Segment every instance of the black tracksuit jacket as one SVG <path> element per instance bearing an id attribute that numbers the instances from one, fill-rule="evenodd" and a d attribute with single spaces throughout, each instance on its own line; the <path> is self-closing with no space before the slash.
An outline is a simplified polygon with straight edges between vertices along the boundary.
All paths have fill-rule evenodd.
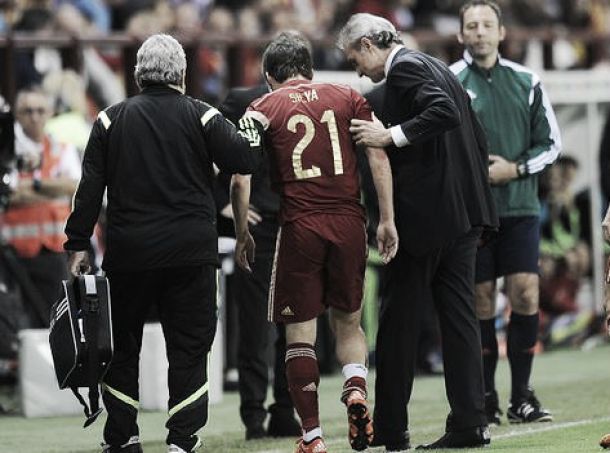
<path id="1" fill-rule="evenodd" d="M 210 105 L 187 96 L 166 85 L 149 85 L 141 93 L 102 111 L 94 124 L 84 155 L 82 178 L 75 195 L 73 211 L 69 218 L 65 229 L 68 239 L 64 246 L 66 250 L 86 250 L 101 206 L 104 190 L 107 189 L 107 217 L 106 250 L 102 267 L 107 271 L 131 271 L 217 263 L 216 209 L 213 197 L 214 163 L 222 171 L 228 173 L 253 173 L 262 159 L 262 145 L 257 124 L 244 125 L 239 131 Z"/>

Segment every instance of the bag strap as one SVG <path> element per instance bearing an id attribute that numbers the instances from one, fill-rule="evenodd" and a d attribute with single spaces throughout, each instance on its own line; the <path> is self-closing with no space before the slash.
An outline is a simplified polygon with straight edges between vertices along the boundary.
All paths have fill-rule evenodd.
<path id="1" fill-rule="evenodd" d="M 99 407 L 99 377 L 98 373 L 99 363 L 98 338 L 99 332 L 99 320 L 100 312 L 99 299 L 97 294 L 96 279 L 93 275 L 83 275 L 84 285 L 79 283 L 81 307 L 83 314 L 84 333 L 87 350 L 86 358 L 88 375 L 89 392 L 88 397 L 90 410 L 84 410 L 87 417 L 84 427 L 86 427 L 93 423 L 103 409 Z"/>
<path id="2" fill-rule="evenodd" d="M 103 410 L 102 408 L 99 408 L 94 412 L 90 410 L 89 406 L 84 398 L 78 391 L 78 387 L 71 386 L 70 389 L 78 400 L 81 405 L 83 406 L 85 415 L 87 419 L 82 427 L 86 428 L 96 420 L 99 415 Z"/>

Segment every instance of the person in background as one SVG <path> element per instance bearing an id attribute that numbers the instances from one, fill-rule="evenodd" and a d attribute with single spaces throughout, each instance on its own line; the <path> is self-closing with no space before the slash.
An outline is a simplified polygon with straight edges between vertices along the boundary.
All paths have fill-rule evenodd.
<path id="1" fill-rule="evenodd" d="M 563 314 L 578 311 L 577 295 L 582 282 L 589 272 L 591 253 L 582 230 L 583 226 L 580 209 L 577 204 L 572 186 L 579 167 L 578 161 L 564 154 L 542 175 L 540 196 L 542 204 L 540 254 L 540 293 L 541 329 L 543 333 L 550 327 L 554 318 Z M 542 186 L 546 186 L 547 193 L 543 194 Z"/>
<path id="2" fill-rule="evenodd" d="M 238 130 L 210 105 L 185 95 L 186 56 L 182 47 L 172 36 L 157 34 L 148 38 L 138 49 L 134 76 L 142 92 L 100 112 L 92 130 L 83 160 L 83 175 L 74 199 L 74 207 L 65 228 L 68 239 L 63 247 L 69 252 L 69 268 L 72 276 L 88 272 L 90 268 L 86 252 L 102 203 L 103 194 L 108 192 L 106 250 L 102 266 L 109 279 L 113 319 L 114 357 L 103 382 L 103 401 L 108 413 L 104 430 L 103 452 L 142 453 L 137 421 L 139 360 L 144 324 L 152 305 L 157 309 L 164 334 L 169 365 L 168 375 L 169 393 L 166 443 L 169 453 L 191 452 L 202 444 L 196 432 L 206 424 L 208 416 L 208 378 L 207 359 L 217 329 L 216 276 L 218 261 L 218 237 L 216 229 L 216 209 L 213 195 L 214 165 L 226 172 L 254 172 L 262 159 L 260 127 L 254 120 Z"/>
<path id="3" fill-rule="evenodd" d="M 411 396 L 422 316 L 431 300 L 435 303 L 440 321 L 446 389 L 451 411 L 447 418 L 446 433 L 435 442 L 417 447 L 425 449 L 474 447 L 488 444 L 490 440 L 485 417 L 479 330 L 474 307 L 474 275 L 476 248 L 483 230 L 498 225 L 488 182 L 487 151 L 484 136 L 465 91 L 445 64 L 424 53 L 405 48 L 394 26 L 388 20 L 369 14 L 354 14 L 341 31 L 337 43 L 359 76 L 367 75 L 374 83 L 386 79 L 381 121 L 352 120 L 351 134 L 358 144 L 386 147 L 393 173 L 397 224 L 401 245 L 396 256 L 387 269 L 387 279 L 383 293 L 376 347 L 377 376 L 375 386 L 374 445 L 384 445 L 388 451 L 407 451 L 410 447 L 407 406 Z"/>
<path id="4" fill-rule="evenodd" d="M 33 287 L 35 300 L 28 300 L 33 294 L 29 291 L 23 291 L 28 303 L 27 307 L 31 320 L 31 328 L 49 327 L 50 308 L 60 294 L 61 280 L 67 279 L 66 256 L 63 247 L 66 237 L 63 231 L 64 224 L 70 212 L 71 200 L 81 175 L 81 163 L 76 147 L 59 142 L 51 135 L 45 133 L 45 127 L 52 114 L 50 97 L 40 87 L 31 87 L 18 92 L 15 103 L 15 151 L 18 161 L 18 175 L 16 184 L 10 195 L 8 207 L 0 216 L 2 237 L 14 250 Z"/>
<path id="5" fill-rule="evenodd" d="M 273 92 L 252 103 L 241 121 L 257 119 L 264 125 L 271 170 L 271 181 L 280 194 L 280 224 L 273 266 L 268 311 L 271 320 L 285 324 L 287 344 L 285 358 L 289 391 L 302 423 L 302 438 L 298 441 L 296 453 L 326 453 L 318 407 L 319 368 L 314 347 L 317 335 L 317 317 L 329 308 L 331 327 L 336 337 L 336 352 L 345 379 L 341 400 L 346 405 L 349 425 L 348 440 L 353 450 L 365 450 L 374 435 L 366 401 L 367 351 L 364 334 L 360 326 L 366 251 L 365 214 L 361 204 L 355 147 L 348 130 L 351 118 L 371 119 L 371 110 L 364 98 L 346 85 L 312 83 L 313 73 L 310 43 L 303 36 L 283 32 L 267 46 L 263 55 L 263 72 Z M 393 219 L 392 182 L 388 159 L 383 149 L 368 147 L 366 151 L 378 196 L 380 216 L 377 232 L 378 246 L 384 262 L 391 260 L 396 251 L 398 239 Z M 232 179 L 231 194 L 236 230 L 236 261 L 243 269 L 250 271 L 254 253 L 254 242 L 248 228 L 250 178 L 237 175 Z"/>
<path id="6" fill-rule="evenodd" d="M 301 434 L 300 425 L 294 416 L 294 407 L 289 393 L 286 379 L 284 358 L 286 347 L 285 327 L 280 324 L 272 325 L 267 319 L 267 304 L 276 239 L 278 229 L 279 197 L 271 188 L 268 162 L 264 161 L 252 176 L 248 221 L 252 235 L 257 245 L 256 260 L 251 266 L 252 272 L 246 272 L 237 265 L 232 280 L 233 299 L 238 305 L 239 335 L 237 366 L 239 375 L 240 415 L 246 429 L 246 440 L 261 438 L 267 435 L 274 437 L 295 437 Z M 232 88 L 219 108 L 220 112 L 236 125 L 251 102 L 269 92 L 268 85 L 259 85 L 249 88 Z M 269 335 L 272 326 L 278 335 L 274 345 L 273 397 L 275 402 L 265 409 L 264 404 L 266 398 L 269 379 L 268 373 L 268 351 Z M 230 175 L 220 175 L 219 180 L 226 181 L 222 196 L 226 195 L 226 202 L 221 214 L 233 217 L 229 196 Z M 270 416 L 267 429 L 263 426 L 268 412 Z"/>
<path id="7" fill-rule="evenodd" d="M 489 424 L 499 424 L 501 415 L 495 383 L 495 373 L 498 357 L 498 346 L 495 329 L 496 317 L 495 299 L 497 278 L 504 276 L 508 298 L 512 310 L 507 331 L 507 354 L 510 365 L 512 386 L 507 418 L 512 423 L 553 421 L 551 413 L 542 407 L 529 384 L 539 323 L 539 286 L 538 265 L 540 245 L 540 203 L 538 197 L 538 175 L 558 158 L 561 146 L 559 130 L 553 109 L 537 74 L 522 66 L 501 57 L 497 48 L 505 35 L 501 10 L 495 2 L 488 0 L 473 0 L 464 4 L 460 10 L 460 32 L 457 39 L 465 46 L 464 58 L 450 66 L 470 96 L 472 104 L 486 133 L 489 146 L 489 177 L 495 204 L 500 220 L 500 229 L 496 236 L 479 249 L 477 254 L 476 281 L 476 304 L 481 332 L 485 389 L 485 410 Z"/>

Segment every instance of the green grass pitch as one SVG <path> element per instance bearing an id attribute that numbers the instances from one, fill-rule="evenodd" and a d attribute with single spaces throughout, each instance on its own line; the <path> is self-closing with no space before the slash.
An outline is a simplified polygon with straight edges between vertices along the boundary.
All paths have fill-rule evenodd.
<path id="1" fill-rule="evenodd" d="M 610 347 L 604 346 L 587 352 L 574 350 L 548 353 L 537 357 L 534 367 L 533 383 L 540 400 L 555 416 L 555 422 L 530 425 L 503 425 L 492 430 L 492 445 L 485 450 L 506 453 L 528 452 L 537 453 L 555 452 L 559 453 L 600 452 L 598 442 L 601 436 L 610 430 Z M 41 453 L 64 452 L 93 453 L 102 450 L 98 447 L 101 437 L 103 418 L 88 429 L 82 429 L 82 417 L 64 417 L 36 419 L 7 416 L 0 418 L 0 453 Z M 204 442 L 203 452 L 235 453 L 240 452 L 281 453 L 294 451 L 293 439 L 244 441 L 244 431 L 238 416 L 238 396 L 234 393 L 225 393 L 222 403 L 211 406 L 209 423 L 201 432 Z M 442 378 L 417 378 L 410 407 L 412 444 L 431 441 L 442 434 L 447 408 Z M 330 453 L 350 452 L 346 437 L 346 419 L 343 406 L 339 402 L 341 376 L 323 377 L 320 389 L 320 402 L 322 425 Z M 162 413 L 143 413 L 140 417 L 141 435 L 146 453 L 162 453 L 167 450 L 164 444 L 166 415 Z M 504 411 L 509 391 L 509 371 L 506 361 L 501 361 L 497 373 L 498 388 Z M 382 447 L 368 450 L 373 453 L 383 453 Z"/>

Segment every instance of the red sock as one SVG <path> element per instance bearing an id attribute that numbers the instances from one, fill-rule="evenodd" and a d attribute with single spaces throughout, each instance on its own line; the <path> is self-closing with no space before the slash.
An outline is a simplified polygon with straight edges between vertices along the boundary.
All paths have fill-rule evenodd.
<path id="1" fill-rule="evenodd" d="M 290 394 L 293 402 L 302 422 L 302 427 L 305 432 L 310 431 L 320 426 L 319 418 L 318 399 L 318 387 L 320 379 L 318 364 L 313 346 L 305 343 L 294 343 L 287 346 L 286 357 L 286 372 Z"/>

